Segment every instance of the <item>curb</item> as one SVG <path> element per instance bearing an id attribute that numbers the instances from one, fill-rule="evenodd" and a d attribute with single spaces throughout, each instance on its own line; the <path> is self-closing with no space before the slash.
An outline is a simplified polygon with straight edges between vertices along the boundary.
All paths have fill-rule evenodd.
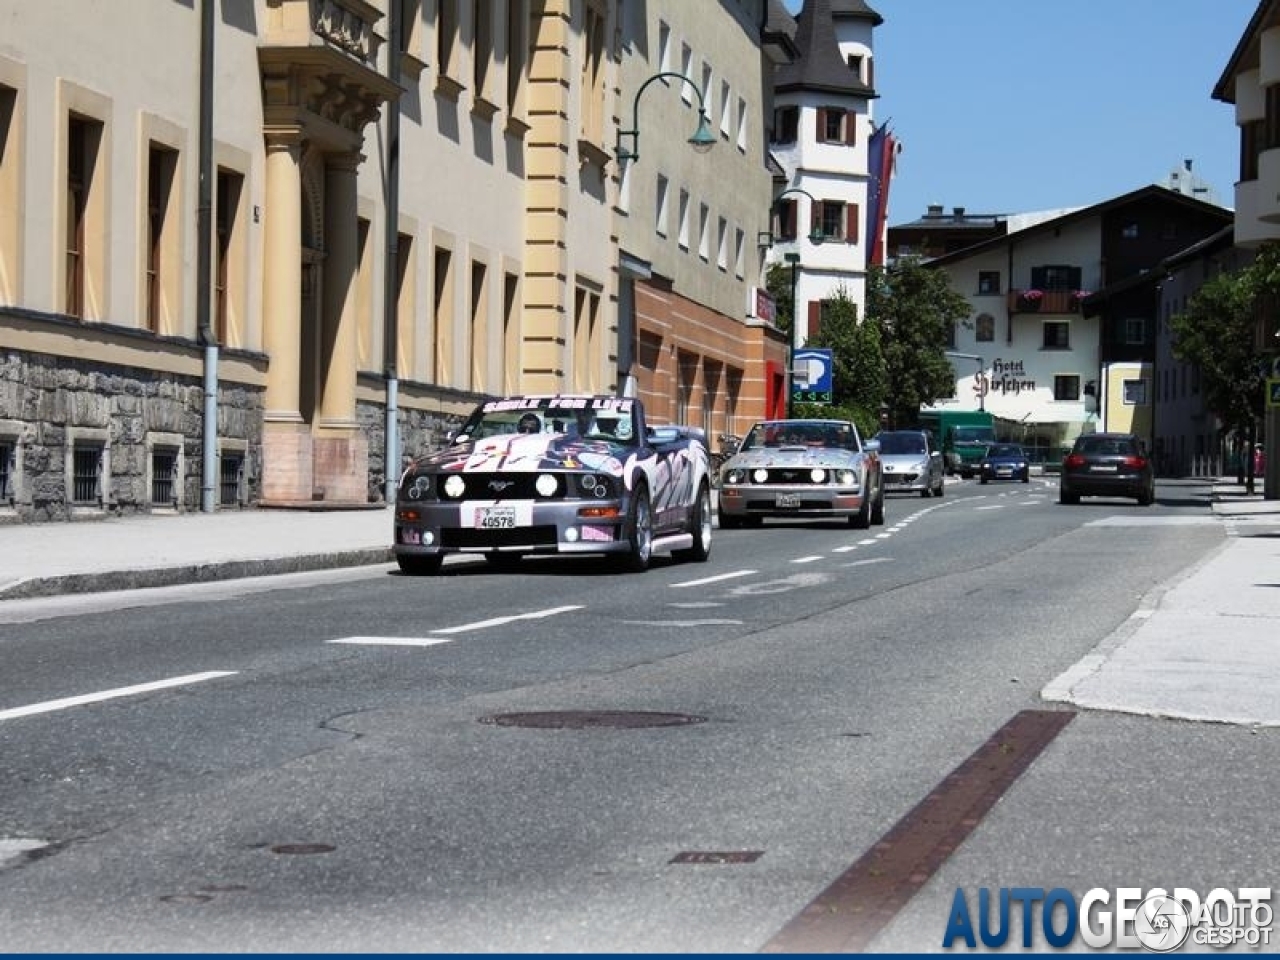
<path id="1" fill-rule="evenodd" d="M 312 554 L 249 560 L 238 560 L 143 569 L 70 574 L 21 580 L 0 587 L 0 600 L 19 599 L 182 585 L 261 576 L 386 563 L 395 561 L 391 547 L 376 547 Z"/>

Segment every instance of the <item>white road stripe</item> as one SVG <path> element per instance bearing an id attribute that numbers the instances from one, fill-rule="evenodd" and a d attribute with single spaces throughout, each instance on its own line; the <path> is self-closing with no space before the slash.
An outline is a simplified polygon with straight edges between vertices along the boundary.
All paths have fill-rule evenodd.
<path id="1" fill-rule="evenodd" d="M 432 630 L 436 634 L 453 634 L 482 629 L 502 625 L 521 620 L 539 619 L 577 610 L 582 609 L 582 605 L 568 605 L 545 610 L 507 616 L 452 627 Z"/>
<path id="2" fill-rule="evenodd" d="M 334 644 L 369 645 L 412 646 L 422 647 L 452 642 L 450 638 L 422 637 L 387 637 L 365 636 L 354 636 L 328 640 L 326 642 Z"/>
<path id="3" fill-rule="evenodd" d="M 858 545 L 854 544 L 855 545 L 847 545 L 835 548 L 833 552 L 839 553 L 843 553 L 852 551 L 856 549 Z"/>
<path id="4" fill-rule="evenodd" d="M 975 510 L 980 511 L 994 510 L 1003 509 L 1004 505 L 1002 504 L 995 504 L 993 505 L 989 505 L 976 507 Z"/>
<path id="5" fill-rule="evenodd" d="M 740 570 L 695 580 L 671 584 L 672 588 L 682 588 L 693 587 L 757 574 L 757 570 Z"/>
<path id="6" fill-rule="evenodd" d="M 822 555 L 812 555 L 793 559 L 792 562 L 798 564 L 811 563 L 823 559 Z"/>
<path id="7" fill-rule="evenodd" d="M 857 545 L 871 545 L 876 543 L 876 538 L 867 538 L 859 541 Z"/>
<path id="8" fill-rule="evenodd" d="M 0 711 L 0 720 L 11 719 L 55 711 L 88 704 L 170 688 L 187 685 L 214 679 L 235 675 L 237 671 L 210 671 L 87 694 L 58 699 Z"/>
<path id="9" fill-rule="evenodd" d="M 878 557 L 874 558 L 868 558 L 850 562 L 843 566 L 849 567 L 887 562 L 891 562 L 893 558 L 885 557 Z"/>

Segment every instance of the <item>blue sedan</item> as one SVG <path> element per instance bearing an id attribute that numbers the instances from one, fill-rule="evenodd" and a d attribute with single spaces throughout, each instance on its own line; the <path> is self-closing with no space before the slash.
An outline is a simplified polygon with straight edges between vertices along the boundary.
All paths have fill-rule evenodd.
<path id="1" fill-rule="evenodd" d="M 1029 483 L 1029 459 L 1024 448 L 1015 444 L 991 444 L 987 449 L 979 466 L 979 477 L 982 485 L 994 480 L 1017 480 L 1025 483 Z"/>

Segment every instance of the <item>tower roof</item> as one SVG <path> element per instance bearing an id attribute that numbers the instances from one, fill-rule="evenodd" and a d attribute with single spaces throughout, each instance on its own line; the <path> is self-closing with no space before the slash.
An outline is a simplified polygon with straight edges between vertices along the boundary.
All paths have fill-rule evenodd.
<path id="1" fill-rule="evenodd" d="M 839 49 L 834 22 L 837 15 L 843 19 L 866 18 L 876 25 L 883 20 L 861 0 L 806 0 L 796 20 L 795 41 L 801 55 L 791 63 L 780 66 L 776 75 L 775 90 L 781 92 L 800 89 L 816 90 L 860 97 L 874 97 L 875 93 L 844 60 Z"/>

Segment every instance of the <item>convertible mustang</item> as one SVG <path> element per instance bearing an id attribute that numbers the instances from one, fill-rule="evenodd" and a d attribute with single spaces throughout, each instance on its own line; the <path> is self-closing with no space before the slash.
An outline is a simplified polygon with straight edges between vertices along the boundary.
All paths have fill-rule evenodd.
<path id="1" fill-rule="evenodd" d="M 719 524 L 723 528 L 736 527 L 748 522 L 758 526 L 765 517 L 813 518 L 844 517 L 855 528 L 884 523 L 884 489 L 881 463 L 877 452 L 864 447 L 856 425 L 848 421 L 807 419 L 758 422 L 745 437 L 737 452 L 726 461 L 720 472 Z"/>
<path id="2" fill-rule="evenodd" d="M 548 395 L 511 397 L 489 401 L 476 408 L 446 448 L 415 461 L 400 479 L 394 522 L 394 551 L 400 570 L 412 574 L 436 573 L 448 553 L 479 553 L 498 564 L 528 554 L 614 554 L 625 570 L 644 571 L 655 553 L 669 552 L 682 559 L 705 561 L 711 552 L 712 522 L 708 453 L 700 431 L 682 427 L 648 427 L 640 400 L 610 396 Z"/>

